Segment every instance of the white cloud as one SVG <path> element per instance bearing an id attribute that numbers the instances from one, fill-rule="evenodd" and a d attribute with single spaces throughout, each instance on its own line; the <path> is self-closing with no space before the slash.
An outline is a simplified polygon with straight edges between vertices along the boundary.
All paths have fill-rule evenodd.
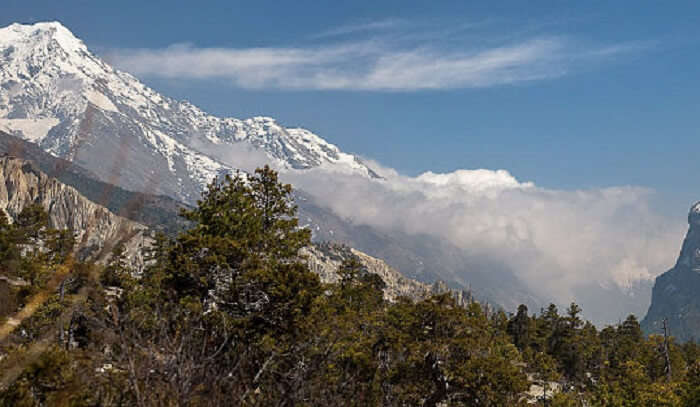
<path id="1" fill-rule="evenodd" d="M 526 39 L 518 42 L 487 47 L 462 44 L 457 47 L 441 47 L 438 41 L 408 45 L 380 39 L 302 47 L 239 48 L 201 48 L 186 44 L 178 44 L 162 49 L 113 50 L 106 56 L 118 67 L 139 76 L 193 79 L 223 79 L 243 88 L 392 91 L 407 91 L 484 87 L 560 77 L 584 62 L 606 60 L 635 48 L 625 44 L 602 47 L 581 47 L 564 38 L 551 36 Z"/>
<path id="2" fill-rule="evenodd" d="M 231 143 L 223 143 L 215 144 L 205 138 L 193 137 L 189 142 L 189 146 L 233 167 L 251 173 L 257 168 L 261 167 L 271 160 L 266 153 L 256 148 L 249 143 L 245 142 Z"/>
<path id="3" fill-rule="evenodd" d="M 637 287 L 648 287 L 652 279 L 672 266 L 684 233 L 684 227 L 654 212 L 649 206 L 653 192 L 645 188 L 623 187 L 570 191 L 540 188 L 531 183 L 518 181 L 505 170 L 460 170 L 446 174 L 425 173 L 417 177 L 404 177 L 389 169 L 380 170 L 387 180 L 368 180 L 357 177 L 313 171 L 300 176 L 287 176 L 290 181 L 313 196 L 336 213 L 359 224 L 365 224 L 387 230 L 399 230 L 411 234 L 427 234 L 447 240 L 475 258 L 491 260 L 494 265 L 505 264 L 537 294 L 560 304 L 576 301 L 586 309 L 594 309 L 600 295 L 630 293 Z M 626 308 L 611 308 L 589 316 L 599 322 L 613 322 L 633 311 L 641 318 L 649 305 L 650 293 L 643 293 Z"/>
<path id="4" fill-rule="evenodd" d="M 497 193 L 505 189 L 520 188 L 529 188 L 535 185 L 531 183 L 521 183 L 507 171 L 503 170 L 499 170 L 495 171 L 482 169 L 474 170 L 465 170 L 461 169 L 450 173 L 435 173 L 429 171 L 418 176 L 415 180 L 436 188 L 424 188 L 425 192 L 429 189 L 439 193 L 438 197 L 460 192 L 475 193 L 485 193 L 490 192 Z"/>
<path id="5" fill-rule="evenodd" d="M 317 169 L 282 172 L 283 180 L 312 195 L 319 204 L 356 224 L 372 226 L 385 231 L 398 230 L 412 235 L 425 234 L 447 240 L 486 267 L 491 264 L 498 268 L 504 264 L 537 295 L 563 305 L 575 300 L 584 310 L 593 309 L 597 312 L 586 316 L 598 322 L 614 322 L 632 312 L 641 318 L 649 305 L 650 292 L 638 292 L 618 307 L 599 307 L 600 302 L 613 303 L 619 300 L 611 297 L 635 293 L 638 288 L 649 291 L 651 279 L 673 266 L 686 226 L 670 220 L 651 209 L 650 202 L 654 192 L 646 188 L 632 187 L 617 187 L 571 191 L 542 188 L 531 182 L 521 182 L 506 170 L 458 170 L 448 173 L 427 172 L 415 177 L 404 176 L 371 160 L 362 160 L 385 179 L 381 180 Z M 250 169 L 270 161 L 264 154 L 234 145 L 230 148 L 214 147 L 218 158 L 232 165 Z"/>
<path id="6" fill-rule="evenodd" d="M 358 33 L 380 31 L 392 29 L 406 25 L 407 22 L 403 20 L 394 18 L 388 18 L 386 19 L 338 26 L 314 35 L 310 38 L 326 38 Z"/>

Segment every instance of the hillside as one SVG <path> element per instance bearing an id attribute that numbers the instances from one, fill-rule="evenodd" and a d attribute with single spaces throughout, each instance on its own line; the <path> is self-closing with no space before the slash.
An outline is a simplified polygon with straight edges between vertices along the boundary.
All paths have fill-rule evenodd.
<path id="1" fill-rule="evenodd" d="M 119 255 L 102 264 L 72 259 L 60 244 L 37 245 L 36 235 L 57 235 L 40 225 L 40 211 L 18 216 L 16 222 L 0 224 L 0 311 L 0 405 L 72 405 L 76 406 L 243 405 L 342 405 L 397 406 L 484 405 L 488 406 L 659 405 L 694 407 L 700 399 L 700 348 L 694 343 L 681 344 L 655 336 L 646 338 L 633 314 L 619 324 L 600 330 L 580 317 L 582 309 L 573 303 L 562 314 L 554 304 L 532 315 L 524 305 L 512 316 L 473 301 L 468 293 L 448 293 L 440 283 L 431 287 L 405 278 L 381 261 L 351 249 L 330 245 L 310 246 L 310 232 L 298 226 L 289 186 L 279 184 L 276 172 L 266 168 L 248 177 L 230 179 L 211 186 L 198 205 L 184 212 L 196 224 L 176 237 L 160 236 L 149 249 L 151 260 L 137 270 Z M 75 227 L 76 232 L 108 239 L 122 236 L 108 233 L 133 224 L 82 198 L 74 189 L 46 176 L 22 159 L 5 157 L 0 161 L 7 202 L 4 209 L 14 217 L 18 208 L 40 203 L 56 227 Z"/>

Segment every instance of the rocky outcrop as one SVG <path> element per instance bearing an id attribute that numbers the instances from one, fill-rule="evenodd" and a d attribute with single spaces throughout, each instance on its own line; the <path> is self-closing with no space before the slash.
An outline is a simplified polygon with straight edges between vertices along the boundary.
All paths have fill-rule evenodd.
<path id="1" fill-rule="evenodd" d="M 310 270 L 319 275 L 322 282 L 329 283 L 334 283 L 339 280 L 338 269 L 344 260 L 352 256 L 356 257 L 368 272 L 379 275 L 385 284 L 384 297 L 388 300 L 393 300 L 401 295 L 415 299 L 423 298 L 431 294 L 431 286 L 405 277 L 382 261 L 357 250 L 340 245 L 330 244 L 312 245 L 304 249 L 303 254 L 307 260 Z"/>
<path id="2" fill-rule="evenodd" d="M 652 300 L 648 313 L 642 322 L 642 326 L 646 333 L 661 333 L 663 320 L 667 318 L 672 335 L 682 342 L 693 339 L 700 340 L 700 203 L 696 203 L 691 209 L 688 217 L 689 229 L 682 246 L 680 255 L 674 267 L 665 273 L 656 278 L 652 293 Z"/>
<path id="3" fill-rule="evenodd" d="M 117 215 L 147 226 L 151 229 L 161 231 L 169 235 L 174 235 L 189 225 L 188 221 L 178 215 L 180 210 L 189 206 L 168 197 L 127 190 L 115 185 L 100 181 L 95 174 L 69 161 L 51 155 L 43 150 L 37 145 L 0 131 L 0 155 L 9 155 L 30 161 L 34 164 L 44 173 L 77 190 L 86 198 L 91 201 L 105 207 Z"/>
<path id="4" fill-rule="evenodd" d="M 26 207 L 31 204 L 39 204 L 48 212 L 50 226 L 59 229 L 68 229 L 73 231 L 76 239 L 76 253 L 79 258 L 104 262 L 109 256 L 113 247 L 117 244 L 123 244 L 132 263 L 138 269 L 142 264 L 141 249 L 148 239 L 145 226 L 115 215 L 104 207 L 94 203 L 84 197 L 75 189 L 62 183 L 39 170 L 33 163 L 16 157 L 6 156 L 0 158 L 0 208 L 10 219 L 14 219 Z"/>
<path id="5" fill-rule="evenodd" d="M 390 301 L 394 300 L 398 297 L 406 297 L 416 300 L 424 299 L 434 294 L 450 293 L 460 306 L 465 306 L 472 302 L 473 298 L 470 292 L 450 288 L 443 282 L 437 282 L 431 285 L 414 280 L 406 277 L 383 261 L 360 251 L 349 247 L 335 244 L 320 244 L 304 249 L 302 254 L 306 257 L 308 265 L 312 271 L 319 275 L 322 282 L 333 283 L 339 281 L 338 269 L 344 260 L 352 256 L 356 257 L 369 273 L 377 274 L 385 283 L 384 298 Z"/>

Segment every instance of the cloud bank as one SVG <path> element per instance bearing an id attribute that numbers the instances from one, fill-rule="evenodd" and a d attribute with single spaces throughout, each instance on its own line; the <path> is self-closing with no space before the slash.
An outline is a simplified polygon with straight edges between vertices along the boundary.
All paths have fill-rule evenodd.
<path id="1" fill-rule="evenodd" d="M 493 259 L 494 264 L 506 264 L 535 294 L 561 304 L 577 301 L 585 309 L 594 309 L 599 295 L 639 295 L 627 309 L 610 309 L 608 315 L 597 315 L 597 320 L 612 322 L 632 311 L 642 318 L 650 301 L 649 293 L 636 291 L 640 286 L 648 290 L 652 279 L 672 266 L 686 227 L 670 221 L 649 208 L 653 191 L 636 187 L 619 187 L 572 191 L 545 189 L 528 182 L 520 182 L 505 170 L 460 170 L 446 174 L 425 173 L 417 177 L 401 176 L 392 170 L 383 169 L 384 180 L 368 180 L 357 177 L 313 171 L 309 174 L 287 176 L 291 181 L 338 214 L 359 223 L 388 230 L 397 229 L 410 234 L 428 234 L 447 240 L 470 255 L 483 259 Z"/>
<path id="2" fill-rule="evenodd" d="M 484 264 L 505 265 L 537 295 L 564 306 L 575 300 L 586 310 L 595 310 L 589 317 L 600 323 L 615 322 L 631 312 L 642 318 L 650 302 L 650 289 L 653 279 L 674 264 L 686 226 L 670 220 L 651 209 L 650 202 L 654 192 L 646 188 L 632 187 L 617 187 L 571 191 L 542 188 L 531 182 L 521 182 L 505 170 L 459 170 L 449 173 L 427 172 L 415 177 L 404 176 L 373 161 L 370 165 L 385 179 L 379 180 L 321 170 L 287 171 L 282 174 L 283 180 L 312 195 L 318 203 L 356 224 L 367 225 L 386 231 L 397 230 L 410 234 L 426 234 L 447 240 Z M 248 166 L 262 164 L 266 158 L 233 148 L 218 157 L 232 165 L 242 161 Z M 599 307 L 602 302 L 616 306 Z"/>
<path id="3" fill-rule="evenodd" d="M 176 44 L 160 49 L 125 49 L 108 51 L 106 58 L 117 67 L 141 77 L 158 77 L 184 79 L 215 79 L 228 81 L 237 87 L 253 89 L 338 90 L 371 91 L 415 91 L 486 87 L 555 78 L 579 69 L 583 66 L 613 59 L 623 54 L 643 48 L 640 44 L 625 43 L 602 46 L 585 45 L 562 36 L 542 35 L 519 39 L 503 39 L 499 41 L 487 36 L 483 38 L 442 38 L 436 32 L 407 32 L 404 28 L 412 26 L 401 20 L 388 19 L 361 24 L 344 26 L 316 35 L 324 42 L 295 47 L 231 48 L 203 48 L 190 44 Z M 338 41 L 338 37 L 356 36 L 362 33 L 390 30 L 401 26 L 401 32 L 366 39 Z M 422 37 L 430 39 L 430 34 L 435 35 L 429 40 L 415 40 Z"/>

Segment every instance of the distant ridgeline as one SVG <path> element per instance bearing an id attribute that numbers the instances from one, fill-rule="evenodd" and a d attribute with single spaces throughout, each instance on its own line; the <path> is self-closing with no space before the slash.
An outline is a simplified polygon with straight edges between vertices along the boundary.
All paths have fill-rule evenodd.
<path id="1" fill-rule="evenodd" d="M 658 334 L 662 328 L 663 319 L 667 319 L 671 334 L 681 341 L 700 340 L 700 203 L 695 203 L 688 214 L 689 230 L 683 242 L 680 255 L 674 267 L 657 278 L 652 293 L 652 301 L 648 313 L 642 322 L 642 326 L 647 334 Z"/>

